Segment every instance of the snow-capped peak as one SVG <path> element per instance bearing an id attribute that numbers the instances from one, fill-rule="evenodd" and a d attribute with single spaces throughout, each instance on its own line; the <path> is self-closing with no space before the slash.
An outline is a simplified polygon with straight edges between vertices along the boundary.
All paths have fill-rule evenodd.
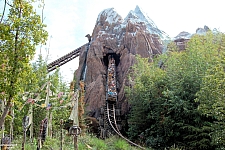
<path id="1" fill-rule="evenodd" d="M 134 11 L 136 13 L 140 20 L 142 20 L 149 23 L 152 27 L 157 28 L 156 24 L 152 21 L 146 13 L 137 5 Z"/>
<path id="2" fill-rule="evenodd" d="M 145 24 L 146 28 L 149 32 L 149 33 L 159 35 L 160 38 L 164 40 L 168 40 L 169 38 L 169 37 L 165 32 L 158 29 L 156 25 L 148 16 L 139 6 L 135 6 L 137 7 L 133 10 L 131 10 L 124 20 L 122 18 L 115 10 L 114 8 L 109 8 L 102 11 L 98 16 L 96 24 L 104 24 L 104 22 L 108 22 L 110 24 L 121 24 L 118 26 L 116 25 L 117 30 L 119 30 L 122 26 L 124 27 L 129 22 L 140 24 Z"/>
<path id="3" fill-rule="evenodd" d="M 110 8 L 103 10 L 98 16 L 97 21 L 98 23 L 101 19 L 101 15 L 102 16 L 108 17 L 104 20 L 106 21 L 110 23 L 110 24 L 115 23 L 119 21 L 119 22 L 123 20 L 121 16 L 116 12 L 114 8 Z"/>
<path id="4" fill-rule="evenodd" d="M 124 20 L 126 21 L 132 19 L 138 19 L 138 16 L 136 14 L 132 9 L 128 14 Z"/>
<path id="5" fill-rule="evenodd" d="M 124 22 L 128 22 L 128 20 L 132 22 L 141 23 L 141 22 L 145 23 L 146 26 L 148 31 L 152 34 L 156 34 L 160 36 L 163 39 L 169 39 L 169 37 L 165 32 L 158 29 L 156 25 L 142 9 L 138 6 L 136 6 L 135 10 L 131 10 L 124 20 Z"/>

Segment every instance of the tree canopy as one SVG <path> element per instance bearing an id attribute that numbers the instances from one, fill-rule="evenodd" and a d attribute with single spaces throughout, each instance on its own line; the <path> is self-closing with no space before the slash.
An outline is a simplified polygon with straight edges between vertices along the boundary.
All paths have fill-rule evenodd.
<path id="1" fill-rule="evenodd" d="M 22 0 L 14 0 L 8 14 L 0 24 L 0 54 L 2 59 L 0 61 L 1 66 L 0 79 L 0 89 L 1 93 L 0 95 L 0 99 L 5 99 L 7 102 L 5 109 L 2 115 L 0 123 L 0 127 L 1 127 L 8 112 L 8 111 L 12 106 L 14 102 L 18 100 L 18 94 L 24 93 L 24 84 L 30 84 L 33 75 L 31 69 L 30 60 L 33 59 L 37 45 L 41 44 L 45 44 L 48 34 L 45 29 L 46 25 L 43 24 L 41 19 L 39 15 L 33 10 L 33 7 L 30 1 Z"/>
<path id="2" fill-rule="evenodd" d="M 224 121 L 224 73 L 224 62 L 225 42 L 223 33 L 217 33 L 207 32 L 207 35 L 196 35 L 192 37 L 188 43 L 186 50 L 179 52 L 174 44 L 169 44 L 168 49 L 166 53 L 156 58 L 153 63 L 149 63 L 143 58 L 137 57 L 137 63 L 134 67 L 130 75 L 130 81 L 132 81 L 134 85 L 133 87 L 127 87 L 127 96 L 131 105 L 131 109 L 130 116 L 128 120 L 129 124 L 129 129 L 128 134 L 130 138 L 139 139 L 147 145 L 159 149 L 169 148 L 174 145 L 186 149 L 211 149 L 224 147 L 224 138 L 223 134 L 225 129 L 222 125 Z M 163 67 L 159 68 L 159 62 L 163 63 Z"/>

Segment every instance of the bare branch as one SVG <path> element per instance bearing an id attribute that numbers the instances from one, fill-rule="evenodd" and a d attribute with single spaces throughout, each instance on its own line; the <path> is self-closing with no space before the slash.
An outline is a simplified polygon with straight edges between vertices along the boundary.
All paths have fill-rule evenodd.
<path id="1" fill-rule="evenodd" d="M 3 19 L 5 11 L 6 5 L 6 0 L 5 0 L 4 7 L 2 15 L 0 22 L 1 23 Z"/>
<path id="2" fill-rule="evenodd" d="M 45 5 L 44 3 L 42 10 L 42 24 L 44 20 L 43 15 Z"/>
<path id="3" fill-rule="evenodd" d="M 10 7 L 14 7 L 10 4 L 8 4 L 10 3 L 5 0 L 6 4 L 10 6 Z"/>
<path id="4" fill-rule="evenodd" d="M 46 63 L 48 60 L 50 48 L 50 45 L 52 37 L 51 35 L 50 37 L 49 44 L 49 48 L 48 46 L 47 50 Z"/>

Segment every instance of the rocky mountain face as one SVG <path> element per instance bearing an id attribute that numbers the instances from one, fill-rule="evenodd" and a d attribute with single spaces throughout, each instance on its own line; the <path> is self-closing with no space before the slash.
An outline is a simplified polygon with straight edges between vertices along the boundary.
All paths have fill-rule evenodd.
<path id="1" fill-rule="evenodd" d="M 128 112 L 129 105 L 127 100 L 125 96 L 124 87 L 130 84 L 127 78 L 128 73 L 130 68 L 135 62 L 135 55 L 139 55 L 143 57 L 148 58 L 151 62 L 154 55 L 161 54 L 163 49 L 161 38 L 166 38 L 168 37 L 165 32 L 159 30 L 152 20 L 137 6 L 134 11 L 130 11 L 126 18 L 124 19 L 112 8 L 106 9 L 101 12 L 98 16 L 92 35 L 92 39 L 87 55 L 86 64 L 87 68 L 85 76 L 86 93 L 85 96 L 86 111 L 90 112 L 89 115 L 97 118 L 99 116 L 99 112 L 100 108 L 104 106 L 106 99 L 106 78 L 108 58 L 109 53 L 112 54 L 115 59 L 116 63 L 116 77 L 117 81 L 118 103 L 117 107 L 121 109 L 122 116 Z M 76 72 L 77 81 L 79 81 L 85 60 L 86 50 L 87 47 L 84 46 L 82 51 L 80 54 L 80 60 L 79 67 Z"/>

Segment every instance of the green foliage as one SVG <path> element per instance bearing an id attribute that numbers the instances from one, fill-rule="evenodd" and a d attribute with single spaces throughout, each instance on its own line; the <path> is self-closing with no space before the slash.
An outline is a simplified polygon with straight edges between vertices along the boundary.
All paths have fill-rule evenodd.
<path id="1" fill-rule="evenodd" d="M 133 79 L 135 76 L 135 84 L 133 88 L 131 89 L 127 89 L 128 92 L 129 90 L 129 97 L 132 105 L 132 109 L 131 116 L 129 120 L 129 125 L 131 125 L 129 129 L 129 136 L 134 139 L 137 139 L 138 135 L 142 134 L 143 130 L 147 129 L 149 124 L 156 118 L 160 118 L 162 116 L 159 114 L 154 113 L 151 108 L 156 108 L 162 110 L 164 109 L 159 104 L 161 100 L 160 96 L 159 95 L 164 87 L 164 83 L 162 83 L 165 75 L 163 71 L 155 66 L 148 63 L 146 59 L 142 59 L 138 56 L 137 61 L 138 61 L 137 66 L 134 66 L 137 71 L 135 69 Z M 153 69 L 154 71 L 152 72 L 149 70 Z M 141 100 L 141 103 L 136 100 Z M 155 101 L 155 99 L 158 99 L 158 101 Z M 153 103 L 154 100 L 156 103 Z"/>
<path id="2" fill-rule="evenodd" d="M 47 39 L 47 32 L 43 29 L 47 26 L 41 22 L 40 16 L 36 14 L 30 2 L 25 0 L 14 0 L 10 9 L 8 15 L 0 25 L 0 54 L 2 59 L 0 61 L 0 93 L 0 99 L 4 99 L 7 101 L 6 108 L 1 118 L 0 124 L 2 125 L 9 110 L 12 106 L 13 102 L 17 107 L 18 103 L 20 106 L 19 95 L 25 91 L 25 86 L 23 85 L 28 85 L 32 83 L 34 75 L 32 68 L 29 62 L 33 59 L 35 52 L 35 47 L 40 44 L 44 44 Z"/>
<path id="3" fill-rule="evenodd" d="M 109 138 L 105 140 L 102 140 L 92 136 L 88 135 L 79 137 L 78 138 L 78 149 L 81 150 L 85 150 L 89 149 L 96 150 L 139 150 L 139 148 L 131 146 L 125 141 L 115 136 Z M 44 150 L 55 149 L 59 149 L 60 147 L 60 142 L 59 138 L 55 138 L 51 139 L 52 138 L 47 138 L 42 148 Z M 74 150 L 73 137 L 64 136 L 63 149 L 68 150 Z M 32 144 L 28 139 L 25 145 L 26 150 L 33 150 L 37 148 L 37 144 L 36 139 Z M 13 146 L 12 150 L 16 150 L 21 149 L 21 139 L 16 139 L 14 143 L 18 145 L 14 147 Z"/>
<path id="4" fill-rule="evenodd" d="M 117 139 L 119 140 L 116 140 L 114 144 L 115 148 L 115 150 L 128 150 L 130 146 L 127 142 L 121 139 Z"/>
<path id="5" fill-rule="evenodd" d="M 92 138 L 86 138 L 84 143 L 85 143 L 91 147 L 93 148 L 91 149 L 97 149 L 102 150 L 107 149 L 107 145 L 106 144 L 103 140 L 99 140 L 99 139 L 95 137 L 90 137 Z"/>
<path id="6" fill-rule="evenodd" d="M 170 52 L 178 52 L 179 50 L 179 49 L 176 44 L 175 42 L 170 42 L 169 44 L 168 42 L 167 49 L 167 53 Z"/>
<path id="7" fill-rule="evenodd" d="M 1 33 L 1 44 L 0 46 L 2 58 L 4 58 L 1 63 L 4 69 L 4 71 L 1 77 L 2 80 L 6 78 L 5 82 L 1 87 L 1 91 L 5 91 L 5 95 L 4 98 L 8 98 L 14 95 L 19 92 L 23 92 L 23 89 L 21 89 L 21 83 L 25 84 L 30 82 L 29 78 L 27 78 L 30 73 L 31 67 L 29 64 L 29 62 L 33 57 L 35 53 L 35 46 L 41 43 L 45 43 L 47 37 L 47 33 L 44 29 L 45 25 L 41 23 L 40 16 L 35 13 L 32 6 L 29 2 L 16 0 L 13 2 L 13 6 L 9 11 L 8 18 L 4 20 L 4 22 L 1 26 L 0 35 Z M 11 87 L 13 83 L 14 88 Z"/>
<path id="8" fill-rule="evenodd" d="M 60 140 L 56 139 L 47 138 L 44 143 L 43 147 L 40 149 L 44 150 L 57 149 L 59 148 L 59 141 Z M 25 144 L 25 149 L 28 150 L 32 150 L 37 149 L 37 143 L 36 139 L 32 144 L 31 142 L 27 140 Z M 21 142 L 22 136 L 21 139 L 16 139 L 16 141 L 14 143 L 17 145 L 13 147 L 12 150 L 17 150 L 22 148 L 22 146 Z"/>
<path id="9" fill-rule="evenodd" d="M 40 107 L 41 104 L 45 103 L 46 95 L 47 95 L 46 90 L 46 86 L 47 82 L 51 82 L 50 90 L 51 90 L 53 94 L 50 98 L 50 102 L 53 106 L 54 107 L 50 109 L 50 115 L 52 112 L 52 119 L 53 131 L 54 135 L 57 135 L 59 131 L 60 125 L 59 126 L 60 119 L 68 120 L 69 114 L 71 110 L 66 108 L 60 108 L 60 106 L 64 105 L 69 102 L 70 102 L 70 98 L 64 98 L 65 97 L 60 98 L 57 98 L 57 94 L 60 92 L 69 92 L 69 90 L 65 83 L 63 81 L 62 77 L 59 72 L 59 70 L 57 70 L 50 75 L 47 74 L 47 69 L 45 60 L 43 59 L 41 55 L 39 55 L 39 57 L 37 61 L 32 64 L 33 72 L 32 82 L 29 84 L 23 85 L 25 90 L 28 94 L 24 94 L 19 96 L 20 99 L 17 102 L 14 108 L 15 113 L 14 126 L 14 135 L 20 135 L 23 133 L 22 122 L 22 118 L 26 115 L 28 115 L 28 111 L 32 106 L 33 114 L 34 137 L 38 137 L 39 133 L 41 120 L 42 120 L 46 117 L 47 111 L 45 107 L 43 108 Z M 28 103 L 25 102 L 30 98 L 36 100 L 36 104 Z M 62 99 L 63 98 L 63 100 L 64 99 L 62 104 L 60 104 L 60 100 Z M 6 128 L 9 129 L 9 127 Z"/>
<path id="10" fill-rule="evenodd" d="M 70 110 L 66 108 L 60 108 L 61 105 L 65 105 L 66 103 L 70 102 L 70 98 L 65 99 L 64 97 L 58 99 L 57 94 L 60 92 L 64 92 L 62 93 L 69 92 L 68 86 L 67 88 L 66 85 L 63 81 L 63 79 L 58 69 L 50 75 L 47 74 L 47 64 L 45 60 L 43 59 L 41 55 L 40 55 L 38 60 L 33 64 L 33 66 L 37 81 L 36 84 L 34 92 L 37 92 L 40 96 L 36 99 L 39 100 L 43 99 L 43 101 L 37 102 L 40 105 L 44 103 L 47 95 L 46 90 L 47 86 L 41 90 L 41 87 L 47 83 L 50 82 L 50 93 L 53 95 L 49 97 L 49 103 L 53 105 L 49 112 L 52 113 L 53 118 L 52 116 L 53 133 L 57 134 L 59 132 L 60 126 L 59 121 L 60 123 L 60 119 L 66 120 L 69 116 Z M 37 137 L 39 133 L 39 129 L 41 120 L 45 118 L 47 113 L 47 112 L 46 108 L 34 107 L 34 122 L 35 136 Z M 60 100 L 63 98 L 64 100 L 62 104 L 60 104 Z"/>
<path id="11" fill-rule="evenodd" d="M 219 139 L 223 142 L 221 133 L 219 137 L 218 131 L 221 131 L 221 128 L 216 128 L 215 121 L 219 118 L 223 120 L 224 108 L 222 103 L 224 99 L 224 43 L 225 45 L 224 36 L 222 33 L 214 34 L 209 32 L 203 36 L 195 35 L 188 43 L 187 49 L 184 51 L 178 52 L 172 44 L 167 46 L 172 50 L 167 53 L 156 58 L 153 63 L 149 63 L 144 59 L 137 57 L 137 64 L 135 64 L 129 78 L 130 82 L 135 86 L 126 88 L 127 96 L 131 105 L 131 111 L 128 122 L 129 126 L 128 136 L 132 139 L 139 139 L 139 142 L 143 142 L 148 146 L 158 149 L 168 148 L 174 145 L 174 144 L 181 148 L 188 149 L 212 149 L 220 144 L 212 141 Z M 159 70 L 158 63 L 163 61 L 163 67 Z"/>
<path id="12" fill-rule="evenodd" d="M 135 150 L 139 149 L 139 148 L 129 145 L 126 141 L 116 136 L 113 136 L 104 140 L 99 139 L 93 136 L 87 135 L 79 138 L 79 149 L 84 150 L 88 149 L 105 150 Z"/>
<path id="13" fill-rule="evenodd" d="M 224 117 L 225 111 L 225 105 L 224 101 L 225 99 L 224 95 L 225 83 L 225 74 L 224 70 L 225 68 L 220 64 L 218 64 L 218 65 L 208 70 L 206 74 L 207 74 L 203 79 L 203 80 L 200 91 L 197 94 L 198 98 L 195 100 L 198 102 L 200 102 L 199 109 L 205 114 L 209 116 L 215 117 L 217 120 L 221 121 L 225 121 L 225 115 Z"/>
<path id="14" fill-rule="evenodd" d="M 58 139 L 46 138 L 46 140 L 45 141 L 42 149 L 45 150 L 54 149 L 58 149 L 60 144 Z"/>
<path id="15" fill-rule="evenodd" d="M 60 104 L 60 99 L 56 97 L 59 92 L 70 92 L 63 80 L 59 72 L 59 69 L 49 75 L 47 71 L 47 63 L 40 54 L 38 60 L 32 64 L 30 63 L 34 56 L 36 48 L 39 44 L 45 44 L 48 34 L 45 30 L 46 25 L 42 22 L 41 18 L 33 9 L 32 4 L 33 0 L 13 0 L 9 12 L 0 25 L 0 96 L 0 100 L 5 99 L 7 102 L 5 112 L 1 113 L 2 117 L 0 121 L 1 125 L 6 117 L 6 124 L 5 122 L 6 132 L 8 134 L 10 126 L 9 122 L 13 119 L 11 111 L 8 113 L 9 110 L 13 109 L 15 113 L 14 120 L 14 136 L 18 136 L 23 133 L 22 122 L 22 118 L 26 115 L 28 115 L 29 110 L 33 110 L 33 115 L 34 135 L 36 138 L 39 134 L 41 120 L 45 118 L 47 114 L 46 108 L 41 108 L 40 105 L 43 104 L 46 98 L 46 83 L 51 83 L 50 88 L 51 94 L 49 103 L 53 104 L 55 108 L 70 102 L 70 98 L 64 98 L 63 104 Z M 52 125 L 53 123 L 53 132 L 57 135 L 59 128 L 59 120 L 62 119 L 67 120 L 70 110 L 68 109 L 52 109 L 49 110 L 53 115 Z M 35 104 L 27 102 L 28 99 L 32 99 L 36 100 Z M 29 130 L 27 132 L 29 135 Z"/>
<path id="16" fill-rule="evenodd" d="M 225 96 L 225 64 L 225 35 L 223 34 L 218 34 L 216 39 L 218 42 L 215 52 L 210 54 L 214 57 L 212 66 L 206 70 L 206 73 L 202 80 L 202 83 L 199 90 L 196 95 L 197 97 L 195 100 L 200 103 L 199 107 L 198 107 L 200 111 L 204 114 L 209 117 L 213 117 L 216 121 L 211 125 L 214 127 L 214 131 L 212 133 L 213 138 L 213 142 L 215 145 L 219 145 L 218 147 L 220 148 L 225 147 L 225 138 L 224 134 L 225 130 L 224 123 L 225 119 L 224 115 L 225 111 L 225 102 L 224 104 Z"/>

